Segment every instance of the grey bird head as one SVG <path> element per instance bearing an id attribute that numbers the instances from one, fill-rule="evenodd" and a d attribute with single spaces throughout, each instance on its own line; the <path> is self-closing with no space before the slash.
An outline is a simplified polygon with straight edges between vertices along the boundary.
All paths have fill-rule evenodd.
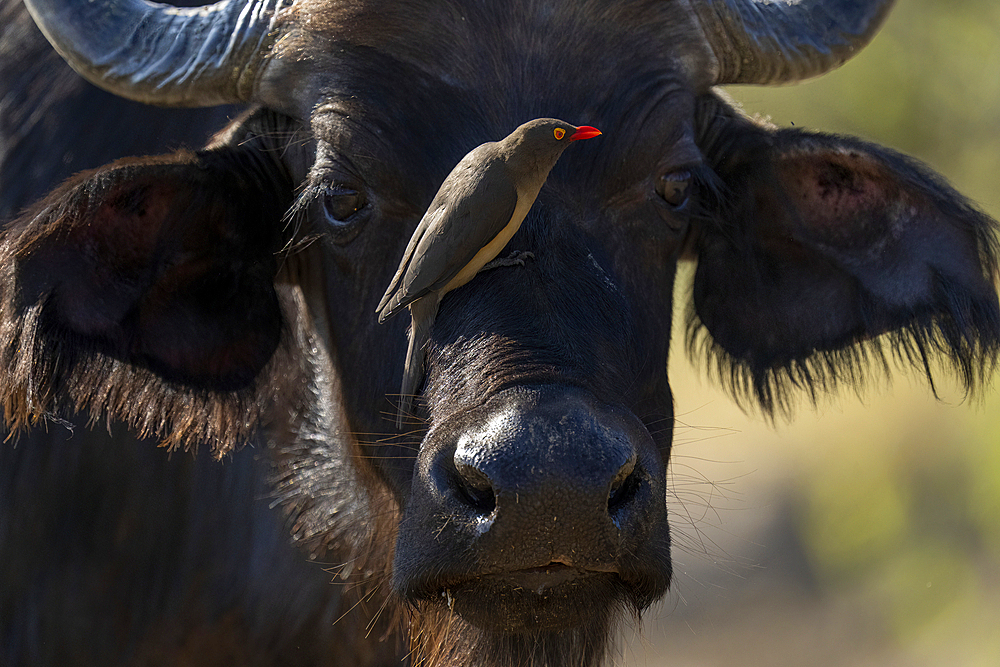
<path id="1" fill-rule="evenodd" d="M 518 127 L 509 135 L 498 143 L 502 152 L 508 153 L 508 165 L 517 170 L 521 169 L 532 170 L 544 165 L 551 168 L 565 149 L 574 141 L 596 137 L 603 133 L 591 126 L 576 126 L 557 119 L 549 118 L 539 118 L 527 122 Z"/>

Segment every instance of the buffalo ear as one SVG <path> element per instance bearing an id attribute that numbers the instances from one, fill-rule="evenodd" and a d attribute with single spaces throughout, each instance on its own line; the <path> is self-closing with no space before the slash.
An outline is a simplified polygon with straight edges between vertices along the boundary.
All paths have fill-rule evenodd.
<path id="1" fill-rule="evenodd" d="M 888 370 L 890 357 L 916 366 L 930 376 L 930 357 L 941 355 L 957 372 L 967 391 L 973 390 L 994 366 L 1000 344 L 1000 313 L 994 282 L 997 271 L 996 225 L 926 167 L 892 151 L 851 138 L 811 134 L 796 130 L 769 131 L 742 121 L 742 138 L 728 141 L 728 150 L 715 166 L 732 198 L 717 219 L 706 225 L 697 246 L 698 259 L 689 332 L 693 351 L 702 346 L 715 356 L 720 373 L 738 393 L 754 396 L 766 412 L 789 411 L 791 388 L 803 388 L 813 397 L 843 381 L 856 386 L 870 371 L 871 363 Z"/>
<path id="2" fill-rule="evenodd" d="M 124 419 L 145 434 L 155 432 L 175 443 L 243 437 L 261 401 L 258 380 L 282 339 L 282 312 L 274 286 L 283 215 L 293 194 L 288 179 L 271 158 L 248 146 L 125 160 L 76 176 L 3 231 L 0 243 L 0 365 L 5 376 L 0 395 L 6 420 L 17 428 L 63 408 Z"/>

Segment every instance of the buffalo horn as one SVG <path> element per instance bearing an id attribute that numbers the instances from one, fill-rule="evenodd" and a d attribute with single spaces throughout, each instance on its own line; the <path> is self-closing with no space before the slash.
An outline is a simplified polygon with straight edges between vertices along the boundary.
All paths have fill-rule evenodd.
<path id="1" fill-rule="evenodd" d="M 204 7 L 182 8 L 140 0 L 25 0 L 25 4 L 47 39 L 75 71 L 94 84 L 122 97 L 149 104 L 164 106 L 211 106 L 249 101 L 254 95 L 255 84 L 268 47 L 273 39 L 272 30 L 276 12 L 291 0 L 225 0 Z"/>
<path id="2" fill-rule="evenodd" d="M 717 62 L 714 84 L 776 84 L 796 81 L 818 75 L 840 66 L 868 43 L 880 27 L 895 0 L 710 0 L 692 3 Z"/>

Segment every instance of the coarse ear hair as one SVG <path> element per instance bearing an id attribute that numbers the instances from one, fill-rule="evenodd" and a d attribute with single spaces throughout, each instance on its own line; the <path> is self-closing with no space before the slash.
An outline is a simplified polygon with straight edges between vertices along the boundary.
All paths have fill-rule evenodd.
<path id="1" fill-rule="evenodd" d="M 211 441 L 218 451 L 248 438 L 266 400 L 267 374 L 263 372 L 283 339 L 284 319 L 275 287 L 276 253 L 284 244 L 282 218 L 292 199 L 291 179 L 273 155 L 251 140 L 198 152 L 181 151 L 167 156 L 125 159 L 72 178 L 5 229 L 0 237 L 0 404 L 9 427 L 15 429 L 77 410 L 91 418 L 123 419 L 142 435 L 157 434 L 171 447 Z"/>
<path id="2" fill-rule="evenodd" d="M 995 285 L 998 253 L 995 223 L 924 165 L 888 149 L 853 138 L 816 134 L 794 129 L 777 130 L 749 120 L 714 97 L 703 103 L 701 145 L 726 191 L 711 220 L 703 223 L 695 250 L 698 260 L 688 330 L 691 354 L 710 356 L 717 372 L 738 397 L 753 397 L 766 414 L 789 413 L 793 389 L 803 389 L 815 401 L 817 395 L 845 382 L 856 388 L 873 372 L 888 372 L 894 361 L 917 366 L 932 384 L 931 357 L 939 357 L 956 371 L 967 392 L 974 390 L 995 367 L 1000 341 L 1000 312 Z"/>

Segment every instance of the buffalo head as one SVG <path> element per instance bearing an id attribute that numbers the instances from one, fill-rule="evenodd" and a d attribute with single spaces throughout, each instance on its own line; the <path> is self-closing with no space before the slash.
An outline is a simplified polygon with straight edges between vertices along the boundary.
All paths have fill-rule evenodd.
<path id="1" fill-rule="evenodd" d="M 924 368 L 931 354 L 950 361 L 971 388 L 992 365 L 999 341 L 994 225 L 923 165 L 860 140 L 771 127 L 740 113 L 713 87 L 723 83 L 786 83 L 835 68 L 873 37 L 892 3 L 639 0 L 608 2 L 409 0 L 264 0 L 171 11 L 137 0 L 104 5 L 31 0 L 27 4 L 54 45 L 81 74 L 119 94 L 152 104 L 201 106 L 244 101 L 253 106 L 203 150 L 120 162 L 72 178 L 8 228 L 2 238 L 2 407 L 15 426 L 66 410 L 119 417 L 178 446 L 209 440 L 220 452 L 262 433 L 283 473 L 278 491 L 308 549 L 352 564 L 350 576 L 404 616 L 415 657 L 433 664 L 598 664 L 622 615 L 639 613 L 666 592 L 672 574 L 665 483 L 674 410 L 666 373 L 677 262 L 697 261 L 688 326 L 692 348 L 707 356 L 736 393 L 754 398 L 768 413 L 787 409 L 794 388 L 814 394 L 886 366 L 885 352 Z M 373 313 L 410 235 L 444 176 L 467 151 L 537 116 L 599 126 L 605 135 L 564 155 L 508 249 L 533 253 L 523 264 L 482 273 L 444 298 L 426 350 L 426 379 L 404 433 L 393 427 L 406 343 L 404 316 L 380 325 Z"/>

